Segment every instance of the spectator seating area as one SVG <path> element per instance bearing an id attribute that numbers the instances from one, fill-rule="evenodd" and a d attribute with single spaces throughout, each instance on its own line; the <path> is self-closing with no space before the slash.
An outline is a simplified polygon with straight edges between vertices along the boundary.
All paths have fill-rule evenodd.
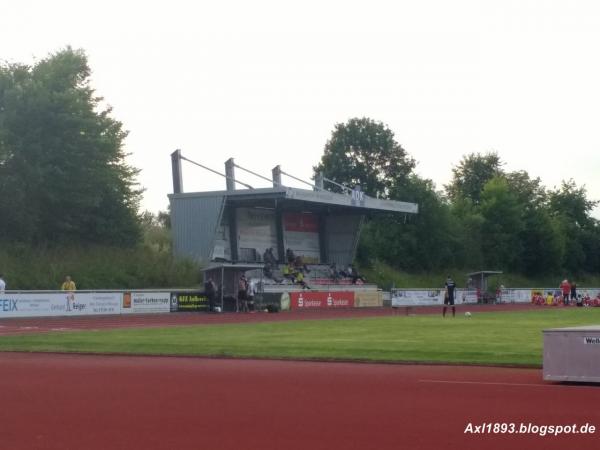
<path id="1" fill-rule="evenodd" d="M 342 274 L 337 271 L 333 275 L 331 266 L 326 264 L 310 264 L 304 265 L 300 268 L 294 268 L 288 269 L 287 274 L 285 268 L 286 264 L 278 264 L 274 266 L 270 266 L 270 270 L 263 271 L 259 270 L 249 271 L 246 275 L 250 278 L 262 278 L 263 285 L 277 285 L 281 286 L 298 284 L 289 270 L 302 271 L 303 281 L 310 289 L 314 286 L 346 285 L 348 286 L 365 284 L 363 276 L 353 282 L 354 278 L 350 276 L 346 276 L 345 272 Z"/>
<path id="2" fill-rule="evenodd" d="M 564 303 L 563 296 L 555 292 L 548 292 L 544 294 L 546 295 L 540 294 L 533 295 L 532 299 L 532 303 L 541 306 L 576 306 L 578 305 L 588 307 L 600 307 L 600 294 L 592 298 L 587 293 L 579 294 L 577 300 L 572 300 L 567 304 Z"/>

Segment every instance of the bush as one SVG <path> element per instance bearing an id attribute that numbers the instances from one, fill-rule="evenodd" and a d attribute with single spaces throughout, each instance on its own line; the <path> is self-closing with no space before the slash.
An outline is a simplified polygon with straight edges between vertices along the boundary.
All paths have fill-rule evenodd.
<path id="1" fill-rule="evenodd" d="M 189 260 L 177 259 L 167 252 L 158 252 L 146 246 L 131 248 L 121 248 L 97 246 L 62 248 L 35 248 L 20 244 L 0 246 L 0 273 L 3 273 L 8 288 L 12 290 L 24 289 L 50 290 L 59 289 L 65 275 L 70 274 L 79 289 L 141 289 L 178 287 L 182 288 L 197 287 L 200 283 L 200 266 Z"/>

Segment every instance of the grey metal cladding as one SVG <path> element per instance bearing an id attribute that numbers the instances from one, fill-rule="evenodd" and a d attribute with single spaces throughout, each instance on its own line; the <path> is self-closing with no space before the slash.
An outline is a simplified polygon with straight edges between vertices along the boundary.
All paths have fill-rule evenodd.
<path id="1" fill-rule="evenodd" d="M 326 230 L 328 246 L 328 262 L 336 263 L 340 268 L 353 261 L 355 247 L 355 242 L 362 220 L 362 216 L 358 215 L 335 215 L 326 217 Z"/>
<path id="2" fill-rule="evenodd" d="M 215 241 L 217 228 L 220 221 L 226 196 L 221 194 L 212 196 L 198 196 L 194 197 L 170 196 L 173 245 L 174 254 L 179 257 L 187 257 L 202 263 L 206 263 L 210 260 Z"/>

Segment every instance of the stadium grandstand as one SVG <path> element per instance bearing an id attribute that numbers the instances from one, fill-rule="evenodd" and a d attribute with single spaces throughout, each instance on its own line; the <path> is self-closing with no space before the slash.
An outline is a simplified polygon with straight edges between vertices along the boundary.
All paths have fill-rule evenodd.
<path id="1" fill-rule="evenodd" d="M 354 259 L 362 225 L 366 217 L 378 214 L 417 214 L 418 204 L 373 198 L 361 191 L 360 186 L 347 187 L 318 174 L 313 184 L 283 171 L 280 166 L 273 167 L 271 179 L 238 165 L 231 158 L 226 161 L 224 174 L 187 158 L 178 150 L 172 154 L 173 194 L 169 194 L 174 255 L 188 257 L 202 264 L 205 280 L 210 278 L 217 285 L 221 304 L 225 306 L 227 298 L 236 300 L 234 308 L 239 308 L 237 279 L 244 273 L 257 294 L 274 294 L 279 299 L 281 294 L 309 289 L 328 291 L 356 291 L 377 290 L 377 286 L 369 285 L 351 264 Z M 221 191 L 199 192 L 183 192 L 182 161 L 220 175 L 225 179 L 226 189 Z M 240 171 L 270 183 L 271 187 L 255 188 L 235 176 Z M 311 187 L 307 190 L 287 186 L 282 182 L 284 176 Z M 328 185 L 335 186 L 339 193 L 326 189 Z"/>

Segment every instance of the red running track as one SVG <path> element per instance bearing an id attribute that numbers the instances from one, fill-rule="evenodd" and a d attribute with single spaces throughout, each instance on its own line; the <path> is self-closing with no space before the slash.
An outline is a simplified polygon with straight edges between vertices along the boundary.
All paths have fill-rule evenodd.
<path id="1" fill-rule="evenodd" d="M 491 434 L 464 434 L 467 424 L 501 422 L 546 425 L 591 424 L 600 428 L 600 386 L 553 384 L 542 382 L 540 370 L 478 367 L 426 366 L 204 359 L 199 358 L 96 356 L 0 353 L 0 448 L 9 450 L 134 450 L 138 449 L 215 450 L 294 450 L 483 449 L 487 450 L 514 449 L 598 449 L 599 433 L 555 436 Z"/>
<path id="2" fill-rule="evenodd" d="M 258 312 L 253 314 L 235 313 L 212 314 L 202 313 L 180 313 L 133 315 L 89 316 L 63 317 L 23 318 L 0 319 L 0 336 L 7 335 L 38 333 L 42 332 L 141 327 L 156 327 L 209 324 L 252 323 L 278 321 L 374 317 L 414 314 L 441 314 L 441 306 L 425 306 L 421 307 L 381 308 L 368 308 L 290 311 L 273 314 Z M 526 304 L 500 304 L 498 305 L 457 305 L 457 315 L 468 310 L 474 312 L 506 311 L 544 309 L 543 307 Z"/>

